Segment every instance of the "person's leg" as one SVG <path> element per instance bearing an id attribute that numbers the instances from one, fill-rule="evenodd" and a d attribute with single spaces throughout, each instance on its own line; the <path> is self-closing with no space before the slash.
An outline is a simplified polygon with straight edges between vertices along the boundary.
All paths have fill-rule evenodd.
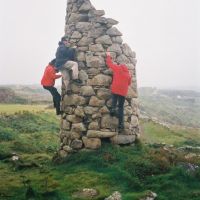
<path id="1" fill-rule="evenodd" d="M 53 98 L 53 103 L 55 109 L 56 107 L 56 103 L 54 99 Z"/>
<path id="2" fill-rule="evenodd" d="M 60 71 L 62 75 L 63 80 L 65 87 L 66 91 L 70 90 L 70 85 L 69 87 L 70 79 L 70 71 L 65 69 L 66 68 L 62 68 Z"/>
<path id="3" fill-rule="evenodd" d="M 112 103 L 110 113 L 111 116 L 116 116 L 116 108 L 118 96 L 117 94 L 112 94 Z"/>
<path id="4" fill-rule="evenodd" d="M 124 129 L 124 107 L 125 97 L 124 96 L 120 96 L 119 94 L 118 99 L 118 109 L 119 123 L 119 127 L 118 128 L 122 130 Z"/>
<path id="5" fill-rule="evenodd" d="M 78 73 L 79 75 L 78 66 L 77 62 L 71 61 L 67 61 L 64 65 L 62 69 L 62 71 L 67 71 L 66 73 L 68 74 L 67 78 L 65 72 L 63 72 L 64 74 L 64 76 L 66 80 L 65 81 L 63 77 L 63 79 L 66 84 L 64 85 L 67 85 L 67 81 L 69 86 L 70 80 L 74 80 L 72 81 L 78 84 L 81 84 L 82 82 L 82 81 L 78 79 Z"/>
<path id="6" fill-rule="evenodd" d="M 60 106 L 61 96 L 58 92 L 56 88 L 54 86 L 53 88 L 54 98 L 56 110 L 56 114 L 58 115 L 61 114 Z"/>
<path id="7" fill-rule="evenodd" d="M 49 87 L 45 86 L 44 85 L 44 89 L 48 90 L 51 94 L 53 98 L 53 102 L 56 104 L 54 104 L 56 109 L 56 113 L 57 115 L 61 114 L 60 107 L 60 105 L 61 97 L 56 88 L 52 86 L 47 86 Z"/>
<path id="8" fill-rule="evenodd" d="M 79 75 L 78 67 L 78 63 L 73 61 L 68 61 L 66 64 L 68 67 L 69 68 L 72 70 L 72 79 L 74 80 L 78 79 L 78 73 Z"/>

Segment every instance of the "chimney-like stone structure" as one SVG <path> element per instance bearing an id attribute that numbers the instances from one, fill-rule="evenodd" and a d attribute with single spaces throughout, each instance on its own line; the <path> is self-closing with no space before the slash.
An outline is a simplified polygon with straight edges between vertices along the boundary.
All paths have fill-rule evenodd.
<path id="1" fill-rule="evenodd" d="M 139 133 L 139 129 L 138 116 L 139 114 L 138 107 L 136 76 L 136 63 L 135 54 L 126 43 L 123 43 L 122 34 L 114 25 L 119 24 L 116 20 L 104 17 L 104 10 L 96 10 L 89 0 L 68 0 L 67 5 L 67 10 L 65 30 L 65 35 L 69 37 L 71 46 L 76 46 L 77 52 L 76 60 L 79 66 L 79 77 L 83 83 L 81 86 L 73 84 L 71 86 L 72 94 L 67 95 L 63 83 L 62 88 L 62 108 L 64 112 L 61 121 L 61 131 L 60 135 L 61 143 L 59 152 L 59 156 L 66 157 L 69 153 L 80 150 L 85 148 L 90 149 L 97 149 L 101 147 L 102 142 L 109 142 L 112 144 L 126 145 L 134 143 L 136 137 Z M 111 98 L 110 87 L 112 80 L 112 73 L 105 64 L 106 56 L 106 51 L 110 51 L 114 62 L 126 64 L 132 76 L 132 83 L 125 101 L 124 114 L 125 129 L 124 132 L 119 134 L 117 131 L 118 119 L 109 115 L 109 109 L 111 105 Z"/>

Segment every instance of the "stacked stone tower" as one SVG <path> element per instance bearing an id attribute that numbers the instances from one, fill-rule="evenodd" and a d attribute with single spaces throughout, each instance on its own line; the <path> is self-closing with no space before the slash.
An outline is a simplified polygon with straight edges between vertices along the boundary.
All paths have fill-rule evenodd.
<path id="1" fill-rule="evenodd" d="M 117 20 L 103 17 L 105 13 L 103 10 L 96 10 L 89 0 L 68 0 L 67 5 L 67 10 L 65 30 L 65 35 L 68 36 L 71 46 L 76 46 L 77 52 L 77 57 L 76 57 L 79 67 L 79 77 L 83 83 L 81 86 L 73 84 L 71 86 L 72 94 L 67 95 L 63 83 L 62 90 L 62 108 L 64 112 L 61 121 L 61 132 L 60 136 L 61 142 L 59 153 L 61 157 L 65 157 L 73 151 L 80 150 L 84 148 L 91 149 L 95 149 L 100 148 L 103 141 L 109 141 L 113 144 L 130 144 L 134 143 L 136 137 L 139 133 L 138 114 L 137 86 L 136 83 L 136 72 L 135 67 L 136 63 L 135 54 L 128 45 L 122 42 L 121 33 L 114 25 L 118 24 Z M 110 87 L 112 80 L 112 73 L 105 64 L 106 51 L 110 51 L 114 62 L 126 64 L 132 76 L 132 83 L 125 102 L 124 113 L 125 131 L 119 134 L 117 131 L 118 119 L 109 115 L 109 109 L 111 105 L 111 98 Z"/>

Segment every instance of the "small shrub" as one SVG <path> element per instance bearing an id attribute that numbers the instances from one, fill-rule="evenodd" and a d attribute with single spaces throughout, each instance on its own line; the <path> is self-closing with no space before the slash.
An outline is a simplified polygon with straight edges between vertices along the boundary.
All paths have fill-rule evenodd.
<path id="1" fill-rule="evenodd" d="M 36 144 L 36 143 L 30 141 L 26 141 L 21 139 L 20 140 L 14 141 L 12 149 L 17 152 L 33 153 L 36 153 L 41 152 L 41 147 Z"/>
<path id="2" fill-rule="evenodd" d="M 10 128 L 6 128 L 0 127 L 0 141 L 11 141 L 15 139 L 16 137 L 16 132 L 14 131 Z"/>

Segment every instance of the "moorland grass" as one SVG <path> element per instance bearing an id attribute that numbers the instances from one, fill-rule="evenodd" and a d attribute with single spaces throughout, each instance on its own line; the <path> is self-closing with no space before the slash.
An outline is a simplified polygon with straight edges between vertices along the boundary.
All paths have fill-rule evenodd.
<path id="1" fill-rule="evenodd" d="M 165 151 L 162 147 L 156 148 L 140 141 L 133 146 L 122 147 L 110 145 L 109 143 L 103 143 L 102 148 L 96 151 L 84 151 L 73 154 L 66 159 L 65 162 L 59 165 L 52 163 L 51 159 L 58 147 L 59 119 L 51 112 L 25 112 L 1 115 L 0 128 L 3 132 L 0 142 L 0 199 L 10 199 L 15 200 L 30 199 L 31 196 L 38 200 L 77 200 L 82 198 L 73 197 L 73 193 L 85 188 L 93 188 L 99 190 L 99 195 L 93 199 L 100 200 L 104 199 L 115 191 L 121 192 L 124 200 L 137 200 L 141 198 L 150 190 L 158 194 L 158 200 L 200 200 L 200 170 L 198 169 L 191 173 L 181 167 L 180 163 L 189 163 L 200 165 L 200 160 L 187 160 L 181 152 L 173 151 Z M 144 125 L 147 136 L 144 134 L 142 138 L 147 142 L 150 137 L 154 135 L 154 142 L 161 143 L 161 138 L 165 138 L 165 143 L 179 144 L 185 141 L 187 134 L 183 133 L 184 139 L 182 139 L 182 132 L 178 133 L 168 130 L 162 129 L 159 125 L 148 123 Z M 9 159 L 3 159 L 3 156 L 13 152 L 17 153 L 24 164 L 34 164 L 29 167 L 19 167 L 18 163 L 13 162 Z"/>

